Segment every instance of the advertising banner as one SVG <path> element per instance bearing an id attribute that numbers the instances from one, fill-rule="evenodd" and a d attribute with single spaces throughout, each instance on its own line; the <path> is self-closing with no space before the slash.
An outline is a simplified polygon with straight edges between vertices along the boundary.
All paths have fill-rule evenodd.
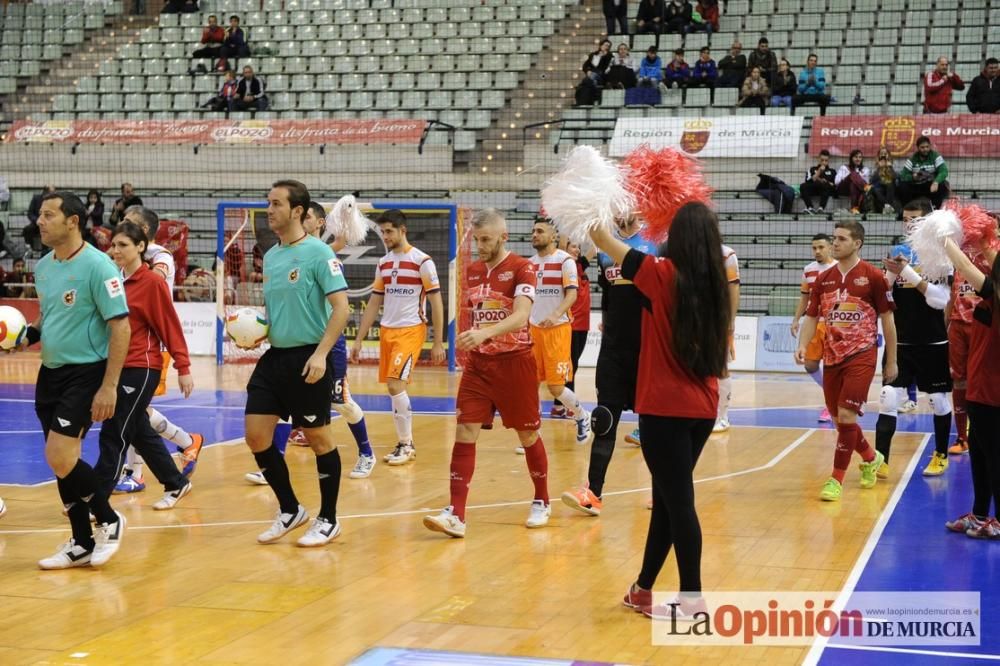
<path id="1" fill-rule="evenodd" d="M 833 155 L 847 156 L 855 148 L 861 149 L 867 155 L 874 157 L 881 146 L 886 146 L 893 157 L 905 157 L 915 152 L 917 139 L 922 136 L 930 138 L 933 148 L 945 157 L 1000 157 L 1000 114 L 930 114 L 914 116 L 855 115 L 851 116 L 820 116 L 813 119 L 811 138 L 809 144 L 810 154 L 816 155 L 825 148 Z"/>
<path id="2" fill-rule="evenodd" d="M 608 154 L 614 157 L 624 156 L 644 143 L 655 149 L 670 147 L 679 149 L 690 155 L 700 157 L 742 157 L 746 158 L 775 157 L 795 158 L 799 152 L 803 118 L 799 116 L 726 116 L 709 118 L 618 118 Z"/>

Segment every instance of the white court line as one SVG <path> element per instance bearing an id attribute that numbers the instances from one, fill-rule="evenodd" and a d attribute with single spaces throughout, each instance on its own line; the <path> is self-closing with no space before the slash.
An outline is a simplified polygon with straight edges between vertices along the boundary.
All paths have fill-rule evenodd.
<path id="1" fill-rule="evenodd" d="M 963 659 L 972 659 L 1000 661 L 1000 655 L 976 653 L 966 653 L 904 648 L 896 648 L 884 646 L 830 645 L 827 647 L 848 650 L 910 654 Z"/>
<path id="2" fill-rule="evenodd" d="M 772 458 L 768 463 L 752 468 L 694 480 L 695 484 L 731 478 L 769 469 L 776 465 L 818 429 L 810 429 Z M 128 530 L 149 530 L 236 526 L 262 524 L 270 524 L 273 520 L 261 521 L 233 521 L 209 523 L 166 525 L 134 526 Z M 424 514 L 435 511 L 429 508 L 386 512 L 338 515 L 339 518 L 377 518 Z M 529 504 L 531 501 L 511 501 L 467 506 L 467 510 L 493 508 L 501 508 Z M 10 534 L 32 534 L 65 532 L 65 528 L 47 528 L 49 529 L 0 530 L 0 536 Z M 650 492 L 651 488 L 647 487 L 603 493 L 605 495 L 620 495 Z M 243 442 L 242 438 L 221 442 L 215 445 L 232 445 Z M 53 483 L 48 481 L 28 487 L 33 487 Z"/>
<path id="3" fill-rule="evenodd" d="M 926 434 L 912 455 L 902 476 L 868 538 L 863 549 L 849 575 L 831 610 L 839 616 L 856 586 L 906 488 L 909 483 L 931 435 Z M 816 666 L 826 647 L 842 647 L 835 645 L 828 645 L 829 641 L 828 637 L 820 637 L 812 646 L 801 666 Z"/>

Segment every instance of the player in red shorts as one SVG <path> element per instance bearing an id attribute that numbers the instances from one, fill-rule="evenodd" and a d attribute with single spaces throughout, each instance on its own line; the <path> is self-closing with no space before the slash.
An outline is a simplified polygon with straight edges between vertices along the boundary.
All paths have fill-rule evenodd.
<path id="1" fill-rule="evenodd" d="M 456 437 L 451 460 L 450 505 L 436 515 L 423 517 L 426 528 L 458 538 L 464 537 L 466 529 L 465 514 L 469 488 L 475 465 L 475 445 L 482 427 L 491 425 L 498 410 L 505 428 L 516 430 L 525 455 L 535 492 L 526 526 L 532 528 L 546 526 L 551 512 L 547 488 L 547 456 L 539 433 L 540 417 L 536 370 L 528 322 L 535 294 L 536 274 L 531 261 L 508 251 L 505 246 L 508 235 L 504 216 L 494 209 L 485 209 L 475 215 L 471 223 L 479 259 L 467 268 L 461 299 L 462 306 L 472 309 L 472 326 L 456 337 L 457 349 L 469 351 L 469 357 L 459 386 L 456 403 Z"/>
<path id="2" fill-rule="evenodd" d="M 814 335 L 819 316 L 826 322 L 823 387 L 826 405 L 835 419 L 838 435 L 832 475 L 823 486 L 820 496 L 823 501 L 837 501 L 841 497 L 844 476 L 854 450 L 865 460 L 861 465 L 861 488 L 872 488 L 877 481 L 876 473 L 884 458 L 867 442 L 857 421 L 859 413 L 866 401 L 875 372 L 877 359 L 877 319 L 881 319 L 885 341 L 884 381 L 890 382 L 897 376 L 896 338 L 891 291 L 882 271 L 861 259 L 858 253 L 864 241 L 864 227 L 856 221 L 847 220 L 835 223 L 832 253 L 837 265 L 821 274 L 813 285 L 795 356 L 796 362 L 801 365 L 806 361 L 808 343 Z"/>
<path id="3" fill-rule="evenodd" d="M 953 386 L 952 397 L 957 437 L 955 442 L 948 450 L 949 454 L 956 455 L 967 454 L 969 449 L 967 441 L 968 422 L 966 392 L 967 386 L 967 365 L 970 331 L 973 320 L 973 314 L 981 299 L 965 277 L 960 273 L 956 273 L 952 286 L 952 297 L 949 306 L 948 321 L 949 363 Z"/>

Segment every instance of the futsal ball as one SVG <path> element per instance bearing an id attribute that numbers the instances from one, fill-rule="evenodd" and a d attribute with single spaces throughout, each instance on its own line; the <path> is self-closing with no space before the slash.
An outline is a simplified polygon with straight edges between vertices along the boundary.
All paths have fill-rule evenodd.
<path id="1" fill-rule="evenodd" d="M 249 349 L 257 347 L 267 338 L 269 327 L 267 319 L 255 309 L 249 308 L 241 308 L 226 318 L 226 332 L 238 347 Z"/>
<path id="2" fill-rule="evenodd" d="M 10 306 L 0 306 L 0 349 L 5 350 L 10 350 L 15 348 L 22 342 L 27 332 L 27 323 L 25 318 L 21 312 L 15 308 Z"/>

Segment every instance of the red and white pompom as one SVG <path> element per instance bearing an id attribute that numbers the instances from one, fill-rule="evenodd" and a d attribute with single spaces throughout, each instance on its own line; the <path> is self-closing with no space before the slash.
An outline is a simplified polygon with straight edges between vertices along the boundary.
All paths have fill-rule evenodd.
<path id="1" fill-rule="evenodd" d="M 346 195 L 337 201 L 332 210 L 327 216 L 325 222 L 325 235 L 344 239 L 348 246 L 360 245 L 364 241 L 369 231 L 375 228 L 375 224 L 361 212 L 353 195 Z"/>
<path id="2" fill-rule="evenodd" d="M 906 234 L 906 242 L 916 254 L 923 275 L 929 280 L 937 280 L 945 278 L 952 271 L 952 264 L 944 249 L 944 239 L 949 238 L 962 247 L 964 236 L 961 221 L 953 210 L 938 210 L 911 221 Z"/>
<path id="3" fill-rule="evenodd" d="M 614 226 L 616 221 L 629 216 L 636 202 L 626 186 L 625 176 L 614 163 L 604 157 L 593 146 L 576 146 L 568 156 L 559 172 L 550 178 L 541 191 L 542 206 L 547 217 L 552 220 L 560 234 L 581 245 L 589 241 L 589 231 L 599 225 Z"/>
<path id="4" fill-rule="evenodd" d="M 628 186 L 638 203 L 638 210 L 646 223 L 641 232 L 644 237 L 657 242 L 666 240 L 670 227 L 677 212 L 684 205 L 695 202 L 709 204 L 713 190 L 707 183 L 701 171 L 700 163 L 695 159 L 673 148 L 653 149 L 646 144 L 633 151 L 623 159 L 622 168 L 627 172 Z"/>
<path id="5" fill-rule="evenodd" d="M 980 252 L 984 241 L 988 242 L 989 247 L 1000 250 L 1000 240 L 997 236 L 998 225 L 997 220 L 991 213 L 981 206 L 974 204 L 965 204 L 956 200 L 949 200 L 945 205 L 945 210 L 952 210 L 959 218 L 963 234 L 963 241 L 962 248 L 967 253 L 974 254 Z"/>

